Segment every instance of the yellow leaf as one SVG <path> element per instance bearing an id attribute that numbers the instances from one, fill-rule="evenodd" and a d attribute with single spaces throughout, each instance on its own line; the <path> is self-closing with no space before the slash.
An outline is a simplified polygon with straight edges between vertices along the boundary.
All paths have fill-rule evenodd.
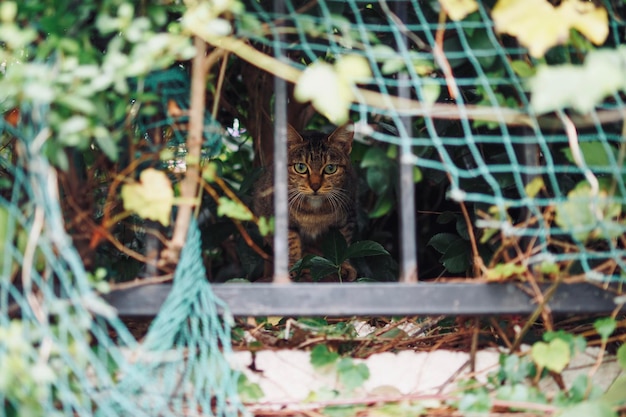
<path id="1" fill-rule="evenodd" d="M 559 10 L 562 15 L 567 15 L 572 27 L 586 37 L 592 42 L 597 45 L 603 44 L 609 33 L 607 10 L 602 7 L 597 7 L 591 2 L 585 2 L 574 0 L 564 1 L 559 7 Z"/>
<path id="2" fill-rule="evenodd" d="M 546 0 L 499 0 L 492 11 L 492 16 L 497 32 L 508 34 L 517 38 L 520 44 L 528 48 L 530 55 L 534 57 L 542 57 L 548 49 L 556 45 L 564 43 L 569 39 L 569 32 L 572 27 L 594 43 L 602 44 L 608 35 L 608 16 L 605 9 L 580 0 L 565 0 L 556 8 Z"/>
<path id="3" fill-rule="evenodd" d="M 122 186 L 121 195 L 124 204 L 124 208 L 133 212 L 140 216 L 140 217 L 158 221 L 165 226 L 169 225 L 171 212 L 174 199 L 174 193 L 170 181 L 164 172 L 151 168 L 148 168 L 141 173 L 139 183 L 126 184 Z"/>
<path id="4" fill-rule="evenodd" d="M 456 21 L 462 20 L 469 14 L 475 12 L 478 8 L 478 3 L 474 0 L 439 0 L 442 7 L 451 20 Z"/>
<path id="5" fill-rule="evenodd" d="M 352 90 L 352 83 L 339 75 L 333 66 L 322 61 L 317 61 L 307 67 L 298 80 L 295 87 L 294 95 L 297 100 L 302 102 L 311 101 L 316 110 L 326 117 L 332 122 L 337 125 L 345 123 L 348 119 L 350 105 L 354 97 Z"/>
<path id="6" fill-rule="evenodd" d="M 359 83 L 366 82 L 371 79 L 372 75 L 369 63 L 366 58 L 360 55 L 351 54 L 340 57 L 335 63 L 334 66 L 336 71 L 339 76 L 349 82 Z"/>

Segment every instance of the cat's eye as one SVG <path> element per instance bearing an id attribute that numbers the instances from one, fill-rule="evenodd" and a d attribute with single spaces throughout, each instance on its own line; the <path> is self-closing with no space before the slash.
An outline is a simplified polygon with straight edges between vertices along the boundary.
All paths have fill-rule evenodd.
<path id="1" fill-rule="evenodd" d="M 333 164 L 329 164 L 324 167 L 324 173 L 327 174 L 334 174 L 337 170 L 338 166 Z"/>
<path id="2" fill-rule="evenodd" d="M 299 174 L 303 174 L 307 173 L 308 169 L 307 165 L 303 163 L 296 163 L 295 165 L 294 163 L 294 168 L 295 172 Z"/>

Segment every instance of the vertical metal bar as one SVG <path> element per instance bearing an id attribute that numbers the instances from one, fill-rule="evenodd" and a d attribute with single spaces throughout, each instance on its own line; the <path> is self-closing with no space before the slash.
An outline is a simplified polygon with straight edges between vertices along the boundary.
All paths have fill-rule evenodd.
<path id="1" fill-rule="evenodd" d="M 274 116 L 274 207 L 275 211 L 274 242 L 274 271 L 273 282 L 283 284 L 290 282 L 288 267 L 289 259 L 288 236 L 288 210 L 287 197 L 288 193 L 287 176 L 287 92 L 286 81 L 277 76 L 274 77 L 275 93 Z M 280 42 L 280 35 L 277 35 L 274 47 L 276 57 L 281 60 L 282 54 Z M 274 0 L 274 11 L 279 14 L 284 12 L 284 0 Z"/>
<path id="2" fill-rule="evenodd" d="M 399 168 L 400 174 L 400 226 L 401 248 L 401 261 L 400 282 L 409 283 L 414 283 L 418 282 L 417 255 L 417 249 L 415 236 L 416 224 L 416 216 L 414 194 L 414 159 L 411 148 L 412 129 L 410 116 L 401 116 L 402 129 L 400 129 L 401 137 Z M 410 85 L 409 74 L 401 73 L 398 78 L 398 95 L 402 98 L 410 98 Z M 407 20 L 407 1 L 395 2 L 395 13 L 402 22 Z M 402 35 L 402 41 L 406 48 L 406 36 Z"/>

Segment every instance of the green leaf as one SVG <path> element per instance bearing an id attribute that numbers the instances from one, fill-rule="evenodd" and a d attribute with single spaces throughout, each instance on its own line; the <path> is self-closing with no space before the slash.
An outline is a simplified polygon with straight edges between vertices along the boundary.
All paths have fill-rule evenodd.
<path id="1" fill-rule="evenodd" d="M 347 259 L 364 257 L 371 256 L 385 255 L 389 255 L 389 253 L 382 245 L 374 241 L 367 240 L 355 242 L 348 247 L 344 254 L 342 261 Z"/>
<path id="2" fill-rule="evenodd" d="M 332 261 L 320 256 L 314 256 L 308 259 L 308 263 L 313 281 L 318 281 L 331 274 L 339 274 L 339 265 L 334 264 Z"/>
<path id="3" fill-rule="evenodd" d="M 593 196 L 591 186 L 585 180 L 576 186 L 573 190 L 568 193 L 566 202 L 557 203 L 556 208 L 555 222 L 566 231 L 572 234 L 574 238 L 580 241 L 585 241 L 589 239 L 609 238 L 616 237 L 622 234 L 621 226 L 614 223 L 614 219 L 620 216 L 622 208 L 620 204 L 608 195 L 607 191 L 603 190 L 602 187 L 597 196 Z M 601 228 L 595 212 L 598 209 L 602 214 L 604 227 Z"/>
<path id="4" fill-rule="evenodd" d="M 606 147 L 601 141 L 596 141 L 594 142 L 585 142 L 579 143 L 580 150 L 584 158 L 585 163 L 590 167 L 610 167 L 615 162 L 612 162 L 607 153 Z M 570 147 L 562 149 L 562 152 L 571 163 L 575 163 L 574 159 L 572 155 L 572 151 Z M 619 159 L 617 150 L 608 144 L 609 151 L 613 157 L 613 161 L 617 161 Z"/>
<path id="5" fill-rule="evenodd" d="M 486 390 L 478 390 L 480 391 L 470 392 L 465 394 L 458 403 L 458 407 L 459 411 L 466 412 L 475 412 L 486 413 L 491 410 L 491 398 Z"/>
<path id="6" fill-rule="evenodd" d="M 605 394 L 600 397 L 600 400 L 605 403 L 611 405 L 622 405 L 626 404 L 626 375 L 620 375 L 611 385 Z M 626 346 L 626 345 L 622 345 L 622 347 Z"/>
<path id="7" fill-rule="evenodd" d="M 353 417 L 361 414 L 365 408 L 364 406 L 356 405 L 334 405 L 325 407 L 324 406 L 322 415 L 326 417 Z"/>
<path id="8" fill-rule="evenodd" d="M 310 362 L 314 369 L 318 369 L 336 363 L 340 357 L 338 353 L 329 351 L 327 345 L 316 345 L 311 351 L 310 358 Z"/>
<path id="9" fill-rule="evenodd" d="M 486 276 L 488 280 L 505 280 L 515 276 L 519 276 L 526 272 L 527 268 L 524 264 L 518 264 L 511 262 L 504 263 L 498 264 L 488 270 Z"/>
<path id="10" fill-rule="evenodd" d="M 471 250 L 469 242 L 459 238 L 449 246 L 443 255 L 440 260 L 445 268 L 451 273 L 464 273 L 470 265 L 470 259 Z"/>
<path id="11" fill-rule="evenodd" d="M 268 221 L 268 219 L 264 217 L 260 217 L 257 225 L 259 229 L 259 233 L 264 237 L 274 232 L 274 219 L 272 216 Z"/>
<path id="12" fill-rule="evenodd" d="M 351 391 L 352 390 L 359 387 L 368 379 L 370 375 L 368 367 L 364 363 L 355 364 L 352 358 L 342 358 L 337 364 L 337 372 L 340 383 L 347 389 Z"/>
<path id="13" fill-rule="evenodd" d="M 427 246 L 432 246 L 435 250 L 441 254 L 445 254 L 450 245 L 458 240 L 459 240 L 459 236 L 451 233 L 437 233 L 428 241 Z"/>
<path id="14" fill-rule="evenodd" d="M 392 161 L 387 154 L 382 148 L 378 147 L 370 147 L 364 154 L 359 167 L 364 168 L 376 167 L 383 168 L 388 168 L 392 165 Z"/>
<path id="15" fill-rule="evenodd" d="M 378 218 L 384 216 L 390 212 L 394 205 L 394 199 L 387 193 L 382 195 L 378 198 L 374 207 L 370 213 L 368 213 L 369 218 Z"/>
<path id="16" fill-rule="evenodd" d="M 572 383 L 568 393 L 570 404 L 581 402 L 587 400 L 594 400 L 601 397 L 603 393 L 603 389 L 593 383 L 586 374 L 581 374 L 576 376 L 576 377 Z"/>
<path id="17" fill-rule="evenodd" d="M 413 179 L 414 183 L 420 183 L 423 178 L 423 174 L 419 167 L 415 166 L 414 165 L 413 174 Z"/>
<path id="18" fill-rule="evenodd" d="M 546 342 L 550 342 L 556 339 L 560 339 L 567 343 L 570 347 L 570 352 L 572 356 L 577 352 L 584 352 L 587 347 L 586 339 L 582 336 L 573 334 L 562 330 L 556 331 L 549 331 L 544 333 L 542 338 Z"/>
<path id="19" fill-rule="evenodd" d="M 385 194 L 388 189 L 391 182 L 389 172 L 387 169 L 379 167 L 370 167 L 366 172 L 366 178 L 368 186 L 375 194 L 380 195 Z"/>
<path id="20" fill-rule="evenodd" d="M 531 355 L 533 360 L 539 368 L 544 368 L 557 373 L 561 373 L 570 361 L 570 346 L 564 340 L 556 338 L 548 343 L 542 342 L 536 342 L 531 349 Z"/>
<path id="21" fill-rule="evenodd" d="M 256 402 L 263 398 L 264 394 L 261 388 L 257 383 L 251 383 L 245 375 L 246 374 L 240 373 L 237 382 L 237 389 L 240 397 L 242 401 L 247 402 Z"/>
<path id="22" fill-rule="evenodd" d="M 594 322 L 594 327 L 595 329 L 601 337 L 602 341 L 605 342 L 615 330 L 617 323 L 615 319 L 611 317 L 602 318 L 598 319 Z"/>
<path id="23" fill-rule="evenodd" d="M 528 197 L 532 198 L 536 197 L 539 192 L 545 187 L 544 182 L 542 177 L 538 176 L 534 178 L 524 187 Z"/>
<path id="24" fill-rule="evenodd" d="M 559 415 L 559 417 L 617 417 L 617 413 L 608 405 L 599 401 L 586 401 L 565 409 Z"/>
<path id="25" fill-rule="evenodd" d="M 253 215 L 251 211 L 244 205 L 242 203 L 233 201 L 226 197 L 223 196 L 219 198 L 218 203 L 217 212 L 218 216 L 226 216 L 232 219 L 243 221 L 248 221 L 253 219 Z"/>
<path id="26" fill-rule="evenodd" d="M 433 79 L 429 78 L 424 78 L 422 81 L 421 91 L 423 100 L 424 103 L 429 104 L 435 103 L 439 97 L 441 92 L 441 85 Z"/>
<path id="27" fill-rule="evenodd" d="M 345 238 L 337 229 L 333 229 L 324 236 L 322 243 L 322 250 L 324 257 L 330 260 L 336 265 L 338 265 L 346 259 L 345 255 L 347 248 L 347 244 Z"/>
<path id="28" fill-rule="evenodd" d="M 114 162 L 117 161 L 118 154 L 118 150 L 117 145 L 107 130 L 103 126 L 99 126 L 94 129 L 95 139 L 98 146 L 110 160 Z"/>
<path id="29" fill-rule="evenodd" d="M 297 320 L 298 323 L 308 327 L 317 328 L 322 329 L 329 325 L 328 324 L 327 320 L 321 317 L 302 317 Z"/>
<path id="30" fill-rule="evenodd" d="M 626 344 L 622 344 L 617 351 L 617 354 L 616 354 L 618 362 L 621 367 L 625 372 L 626 370 Z"/>
<path id="31" fill-rule="evenodd" d="M 536 72 L 535 68 L 531 66 L 528 62 L 520 60 L 515 60 L 510 63 L 513 70 L 517 75 L 523 78 L 527 78 L 533 76 Z"/>

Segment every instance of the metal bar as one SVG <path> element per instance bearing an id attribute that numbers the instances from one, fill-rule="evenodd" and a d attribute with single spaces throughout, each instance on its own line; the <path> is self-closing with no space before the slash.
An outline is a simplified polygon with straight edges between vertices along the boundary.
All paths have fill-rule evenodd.
<path id="1" fill-rule="evenodd" d="M 416 283 L 418 280 L 417 249 L 415 236 L 416 224 L 416 213 L 414 195 L 414 175 L 413 156 L 411 146 L 412 128 L 410 116 L 401 116 L 402 125 L 399 130 L 401 135 L 400 158 L 399 162 L 400 192 L 399 210 L 400 214 L 401 262 L 400 282 L 409 283 Z M 409 76 L 403 72 L 398 75 L 398 94 L 401 99 L 411 99 Z M 400 20 L 407 21 L 407 2 L 399 2 L 394 4 L 395 13 Z M 402 35 L 403 50 L 407 49 L 407 42 L 406 35 Z"/>
<path id="2" fill-rule="evenodd" d="M 303 284 L 290 285 L 256 284 L 221 284 L 212 286 L 214 293 L 227 304 L 231 313 L 238 316 L 352 316 L 357 315 L 378 316 L 401 315 L 486 315 L 531 314 L 537 306 L 519 284 L 422 283 L 418 285 L 391 283 L 351 284 Z M 613 301 L 615 294 L 587 283 L 565 284 L 558 287 L 548 306 L 553 314 L 596 314 L 612 312 L 617 306 Z M 171 288 L 171 284 L 160 284 L 112 292 L 104 297 L 118 310 L 120 316 L 155 316 Z"/>
<path id="3" fill-rule="evenodd" d="M 287 197 L 288 193 L 287 176 L 287 92 L 286 81 L 275 75 L 274 80 L 275 87 L 274 150 L 274 213 L 274 272 L 273 283 L 284 284 L 290 282 L 288 267 L 289 256 L 288 241 L 288 208 Z M 284 10 L 284 2 L 280 0 L 274 0 L 274 11 L 281 14 Z M 278 34 L 274 47 L 276 56 L 280 59 L 281 55 L 280 36 Z"/>

